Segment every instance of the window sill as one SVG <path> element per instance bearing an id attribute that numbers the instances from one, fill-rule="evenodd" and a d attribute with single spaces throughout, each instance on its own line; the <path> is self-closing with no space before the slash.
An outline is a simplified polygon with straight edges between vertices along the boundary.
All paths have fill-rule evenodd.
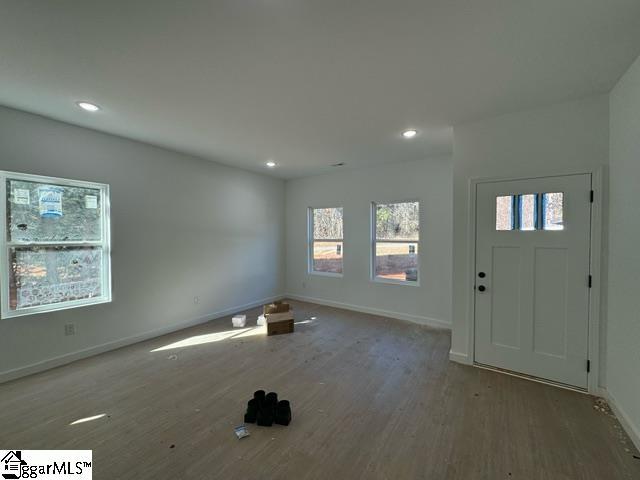
<path id="1" fill-rule="evenodd" d="M 112 297 L 94 297 L 91 299 L 85 299 L 66 302 L 57 304 L 53 304 L 31 307 L 20 310 L 4 311 L 2 313 L 2 320 L 7 320 L 13 318 L 31 315 L 54 312 L 64 310 L 108 303 L 112 302 Z"/>
<path id="2" fill-rule="evenodd" d="M 416 287 L 421 286 L 419 281 L 414 282 L 412 281 L 388 279 L 378 277 L 370 278 L 370 282 L 374 283 L 383 284 L 396 285 Z"/>
<path id="3" fill-rule="evenodd" d="M 308 275 L 312 275 L 317 276 L 335 278 L 342 278 L 343 274 L 328 272 L 308 271 Z"/>

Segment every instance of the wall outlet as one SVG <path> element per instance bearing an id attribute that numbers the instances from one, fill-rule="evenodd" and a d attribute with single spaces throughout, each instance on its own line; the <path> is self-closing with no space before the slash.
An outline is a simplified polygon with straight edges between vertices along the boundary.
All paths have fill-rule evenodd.
<path id="1" fill-rule="evenodd" d="M 200 300 L 199 296 L 194 296 L 193 300 L 194 304 L 198 304 Z"/>
<path id="2" fill-rule="evenodd" d="M 72 324 L 65 324 L 64 326 L 64 330 L 65 336 L 71 336 L 76 334 L 76 328 L 75 324 L 71 323 Z"/>

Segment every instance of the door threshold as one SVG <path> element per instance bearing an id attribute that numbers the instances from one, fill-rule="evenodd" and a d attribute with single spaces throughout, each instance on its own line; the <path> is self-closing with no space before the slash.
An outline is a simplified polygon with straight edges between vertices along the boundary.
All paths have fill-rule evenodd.
<path id="1" fill-rule="evenodd" d="M 479 363 L 474 361 L 473 366 L 479 368 L 504 374 L 519 378 L 536 382 L 584 394 L 590 395 L 586 388 L 582 388 L 566 384 L 560 382 L 556 382 L 538 377 L 492 366 Z"/>

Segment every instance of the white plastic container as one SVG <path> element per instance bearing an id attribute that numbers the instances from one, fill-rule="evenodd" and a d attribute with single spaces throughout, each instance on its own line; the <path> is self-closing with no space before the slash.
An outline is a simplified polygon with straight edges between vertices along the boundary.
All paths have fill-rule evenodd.
<path id="1" fill-rule="evenodd" d="M 264 315 L 260 315 L 257 319 L 257 323 L 256 321 L 257 326 L 262 326 L 266 325 L 266 318 Z"/>
<path id="2" fill-rule="evenodd" d="M 232 318 L 232 321 L 233 327 L 244 327 L 246 323 L 246 315 L 237 315 Z"/>

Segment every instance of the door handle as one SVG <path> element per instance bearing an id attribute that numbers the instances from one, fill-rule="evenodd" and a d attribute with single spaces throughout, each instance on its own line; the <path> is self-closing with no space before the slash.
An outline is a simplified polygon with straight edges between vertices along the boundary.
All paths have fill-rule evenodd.
<path id="1" fill-rule="evenodd" d="M 484 292 L 486 289 L 486 287 L 484 285 L 480 285 L 479 287 L 478 285 L 478 289 L 480 292 Z"/>

